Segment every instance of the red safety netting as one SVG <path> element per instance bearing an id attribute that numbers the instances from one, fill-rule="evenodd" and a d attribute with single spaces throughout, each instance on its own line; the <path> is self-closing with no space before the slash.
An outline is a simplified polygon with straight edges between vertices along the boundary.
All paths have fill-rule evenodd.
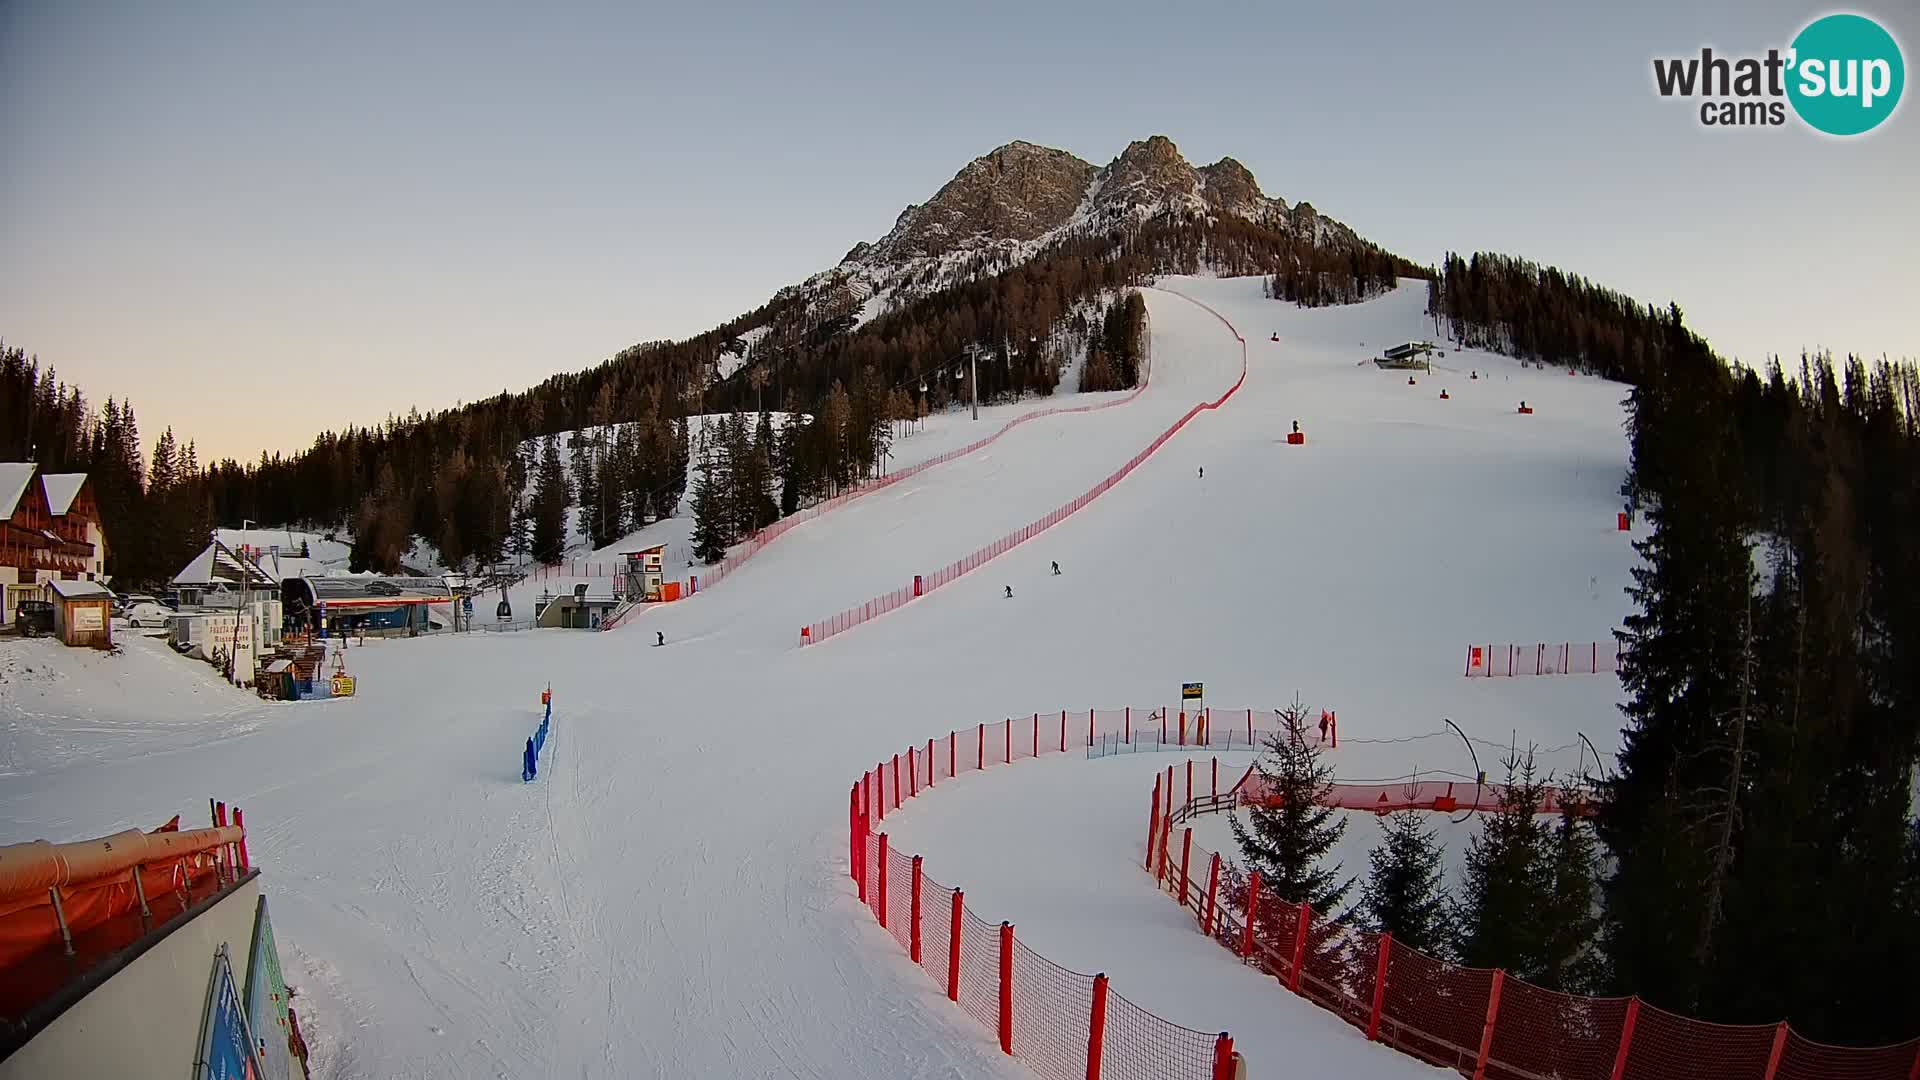
<path id="1" fill-rule="evenodd" d="M 1213 1075 L 1218 1036 L 1173 1024 L 1137 1006 L 1112 989 L 1108 995 L 1102 1077 L 1106 1080 L 1209 1080 Z"/>
<path id="2" fill-rule="evenodd" d="M 894 849 L 888 852 L 887 885 L 888 928 L 903 949 L 909 948 L 911 925 L 911 858 Z"/>
<path id="3" fill-rule="evenodd" d="M 999 1002 L 999 959 L 1000 951 L 998 926 L 981 919 L 968 910 L 963 913 L 963 940 L 959 1005 L 991 1033 L 998 1031 Z"/>
<path id="4" fill-rule="evenodd" d="M 1299 993 L 1400 1051 L 1435 1065 L 1497 1080 L 1910 1080 L 1920 1077 L 1920 1038 L 1886 1047 L 1834 1047 L 1802 1038 L 1783 1025 L 1724 1025 L 1678 1016 L 1632 998 L 1589 998 L 1551 991 L 1486 969 L 1460 968 L 1392 941 L 1387 942 L 1385 984 L 1379 983 L 1382 935 L 1319 922 L 1309 911 L 1304 940 L 1299 934 L 1300 907 L 1256 898 L 1252 962 L 1290 986 L 1294 951 L 1304 952 Z M 1214 940 L 1237 955 L 1244 955 L 1248 882 L 1224 861 L 1214 916 Z M 1180 889 L 1159 876 L 1167 823 L 1232 806 L 1233 801 L 1196 794 L 1195 801 L 1166 810 L 1151 836 L 1149 870 L 1176 896 Z M 1205 879 L 1213 854 L 1195 846 L 1191 853 L 1192 880 L 1181 902 L 1206 925 Z M 1163 791 L 1175 772 L 1160 772 Z"/>
<path id="5" fill-rule="evenodd" d="M 1245 383 L 1245 356 L 1239 378 L 1218 399 L 1194 405 L 1147 446 L 1092 488 L 1038 519 L 933 572 L 919 576 L 915 582 L 807 626 L 802 633 L 802 644 L 814 644 L 876 618 L 959 578 L 1033 538 L 1087 506 L 1126 477 L 1201 412 L 1219 408 Z M 1103 405 L 1063 409 L 1059 412 L 1090 411 Z"/>
<path id="6" fill-rule="evenodd" d="M 950 959 L 952 902 L 953 890 L 926 878 L 923 873 L 922 896 L 922 950 L 921 965 L 944 994 L 946 990 Z"/>
<path id="7" fill-rule="evenodd" d="M 1094 977 L 1072 972 L 1041 957 L 1016 940 L 1013 947 L 1013 1055 L 1045 1080 L 1086 1080 L 1088 1044 Z"/>

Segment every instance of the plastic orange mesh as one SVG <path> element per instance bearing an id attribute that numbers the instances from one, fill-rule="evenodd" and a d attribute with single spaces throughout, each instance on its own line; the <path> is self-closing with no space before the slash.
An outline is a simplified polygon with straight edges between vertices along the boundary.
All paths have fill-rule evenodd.
<path id="1" fill-rule="evenodd" d="M 1790 1031 L 1775 1080 L 1909 1080 L 1920 1067 L 1920 1038 L 1886 1047 L 1861 1049 L 1830 1046 L 1804 1039 Z"/>
<path id="2" fill-rule="evenodd" d="M 922 902 L 922 965 L 944 996 L 946 990 L 950 951 L 952 890 L 923 875 Z"/>
<path id="3" fill-rule="evenodd" d="M 1034 953 L 1016 939 L 1014 944 L 1013 975 L 1014 1056 L 1045 1080 L 1085 1080 L 1088 1038 L 1090 1029 L 1093 977 L 1066 970 Z"/>
<path id="4" fill-rule="evenodd" d="M 1110 986 L 1108 998 L 1102 1069 L 1102 1080 L 1211 1080 L 1217 1036 L 1171 1023 L 1135 1005 Z"/>
<path id="5" fill-rule="evenodd" d="M 1569 996 L 1510 978 L 1504 981 L 1492 1043 L 1488 1076 L 1519 1080 L 1532 1075 L 1547 1075 L 1574 1080 L 1610 1080 L 1629 1003 L 1628 998 L 1592 998 Z"/>
<path id="6" fill-rule="evenodd" d="M 1492 970 L 1455 967 L 1395 943 L 1391 946 L 1380 1033 L 1383 1040 L 1405 1052 L 1437 1065 L 1471 1071 L 1477 1056 L 1493 977 Z M 1377 935 L 1363 935 L 1369 962 L 1377 962 Z"/>
<path id="7" fill-rule="evenodd" d="M 1712 1024 L 1672 1014 L 1642 1002 L 1623 1080 L 1658 1080 L 1684 1076 L 1686 1080 L 1750 1080 L 1764 1075 L 1776 1028 L 1769 1026 L 1737 1026 Z"/>
<path id="8" fill-rule="evenodd" d="M 960 1006 L 990 1033 L 997 1033 L 999 1012 L 999 930 L 998 925 L 986 922 L 967 910 L 963 915 L 963 939 L 960 996 Z"/>
<path id="9" fill-rule="evenodd" d="M 910 937 L 911 873 L 912 859 L 897 850 L 888 850 L 888 880 L 887 884 L 888 928 L 904 950 L 909 949 Z"/>

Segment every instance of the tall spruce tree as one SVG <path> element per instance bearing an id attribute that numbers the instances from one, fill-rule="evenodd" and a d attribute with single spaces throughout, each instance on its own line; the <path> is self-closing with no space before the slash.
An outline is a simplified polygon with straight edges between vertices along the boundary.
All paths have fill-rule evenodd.
<path id="1" fill-rule="evenodd" d="M 568 541 L 568 511 L 572 501 L 565 473 L 561 463 L 557 437 L 547 436 L 543 442 L 540 462 L 535 479 L 531 517 L 531 554 L 537 562 L 550 565 L 560 562 Z"/>
<path id="2" fill-rule="evenodd" d="M 692 510 L 694 521 L 692 537 L 694 556 L 702 562 L 711 565 L 722 560 L 731 541 L 729 500 L 727 496 L 727 482 L 714 452 L 709 451 L 702 459 L 695 481 Z"/>
<path id="3" fill-rule="evenodd" d="M 1264 799 L 1230 818 L 1230 826 L 1247 869 L 1261 874 L 1261 896 L 1284 904 L 1308 903 L 1321 918 L 1334 917 L 1356 880 L 1343 876 L 1340 863 L 1324 864 L 1345 831 L 1346 819 L 1326 802 L 1334 783 L 1334 769 L 1322 762 L 1320 745 L 1309 734 L 1307 707 L 1297 699 L 1279 711 L 1281 729 L 1269 736 L 1253 767 L 1261 783 Z"/>
<path id="4" fill-rule="evenodd" d="M 1504 759 L 1506 773 L 1496 812 L 1482 815 L 1482 831 L 1470 841 L 1465 860 L 1462 890 L 1455 907 L 1456 951 L 1461 964 L 1472 967 L 1498 967 L 1531 982 L 1540 982 L 1550 966 L 1550 938 L 1553 926 L 1554 878 L 1548 832 L 1536 816 L 1547 786 L 1537 774 L 1533 750 L 1515 751 Z"/>
<path id="5" fill-rule="evenodd" d="M 1444 880 L 1444 854 L 1423 810 L 1403 810 L 1383 818 L 1383 839 L 1369 854 L 1370 871 L 1362 887 L 1359 909 L 1369 929 L 1392 934 L 1396 941 L 1431 956 L 1445 957 L 1451 946 L 1450 908 Z"/>

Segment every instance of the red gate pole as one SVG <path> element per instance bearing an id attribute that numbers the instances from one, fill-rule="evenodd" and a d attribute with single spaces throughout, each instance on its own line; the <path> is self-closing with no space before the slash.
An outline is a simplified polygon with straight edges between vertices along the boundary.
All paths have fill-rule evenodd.
<path id="1" fill-rule="evenodd" d="M 937 764 L 935 756 L 935 740 L 930 738 L 928 742 L 924 760 L 928 766 L 929 776 L 929 787 L 935 786 L 937 775 Z"/>
<path id="2" fill-rule="evenodd" d="M 1178 745 L 1183 746 L 1187 745 L 1187 715 L 1183 709 L 1179 711 L 1178 730 Z"/>
<path id="3" fill-rule="evenodd" d="M 1288 982 L 1289 990 L 1299 994 L 1302 978 L 1302 970 L 1305 958 L 1305 950 L 1313 914 L 1312 908 L 1308 902 L 1302 901 L 1298 906 L 1296 939 L 1293 952 L 1291 969 Z"/>
<path id="4" fill-rule="evenodd" d="M 1060 738 L 1060 748 L 1061 752 L 1065 752 L 1066 748 L 1066 728 L 1067 712 L 1063 709 L 1061 713 Z"/>
<path id="5" fill-rule="evenodd" d="M 888 906 L 887 897 L 889 850 L 887 833 L 882 832 L 879 837 L 879 862 L 877 915 L 880 926 L 885 929 L 888 925 Z"/>
<path id="6" fill-rule="evenodd" d="M 1009 717 L 1006 721 L 1006 726 L 1004 734 L 1004 764 L 1010 764 L 1011 760 L 1011 738 L 1012 722 Z"/>
<path id="7" fill-rule="evenodd" d="M 874 772 L 875 784 L 878 788 L 877 809 L 877 820 L 883 821 L 886 813 L 886 806 L 884 762 L 876 765 Z"/>
<path id="8" fill-rule="evenodd" d="M 1148 872 L 1152 872 L 1153 866 L 1154 839 L 1160 816 L 1160 778 L 1156 773 L 1156 781 L 1151 804 L 1147 842 L 1147 851 L 1144 867 Z"/>
<path id="9" fill-rule="evenodd" d="M 978 741 L 976 770 L 984 769 L 984 724 L 982 721 L 978 726 Z"/>
<path id="10" fill-rule="evenodd" d="M 892 760 L 893 785 L 894 789 L 894 808 L 898 809 L 901 802 L 900 767 L 899 756 L 896 752 Z"/>
<path id="11" fill-rule="evenodd" d="M 963 930 L 964 895 L 962 890 L 956 888 L 952 894 L 950 922 L 947 991 L 947 995 L 951 1001 L 957 1002 L 958 998 Z"/>
<path id="12" fill-rule="evenodd" d="M 912 856 L 911 873 L 910 927 L 910 957 L 915 964 L 921 963 L 922 891 L 923 872 L 921 854 Z"/>
<path id="13" fill-rule="evenodd" d="M 908 754 L 909 798 L 917 796 L 917 782 L 916 747 L 909 747 Z"/>
<path id="14" fill-rule="evenodd" d="M 1611 1074 L 1611 1080 L 1622 1080 L 1629 1055 L 1641 1000 L 1635 995 L 1629 1000 L 1614 1064 Z M 1916 1056 L 1916 1070 L 1920 1072 L 1920 1056 Z"/>
<path id="15" fill-rule="evenodd" d="M 957 731 L 950 731 L 949 742 L 949 774 L 951 780 L 956 774 L 956 764 L 955 759 L 957 740 Z"/>
<path id="16" fill-rule="evenodd" d="M 1763 1080 L 1775 1080 L 1783 1054 L 1788 1031 L 1787 1021 L 1782 1020 L 1777 1026 Z"/>
<path id="17" fill-rule="evenodd" d="M 1486 1069 L 1490 1053 L 1504 980 L 1505 971 L 1497 968 L 1494 973 L 1486 1015 L 1473 1080 L 1485 1080 Z"/>
<path id="18" fill-rule="evenodd" d="M 236 865 L 243 870 L 250 868 L 250 862 L 246 840 L 243 811 L 237 805 L 233 811 L 233 822 L 235 827 L 241 830 L 241 835 L 236 844 L 238 860 Z"/>
<path id="19" fill-rule="evenodd" d="M 1033 755 L 1036 759 L 1039 755 L 1039 745 L 1038 716 L 1037 712 L 1032 717 L 1032 731 Z"/>
<path id="20" fill-rule="evenodd" d="M 1220 857 L 1217 852 L 1211 856 L 1206 899 L 1202 915 L 1202 927 L 1204 935 L 1212 937 L 1214 933 L 1215 918 L 1219 880 Z"/>
<path id="21" fill-rule="evenodd" d="M 1188 902 L 1189 872 L 1189 867 L 1192 844 L 1192 830 L 1190 826 L 1184 829 L 1183 834 L 1182 856 L 1180 870 L 1178 902 L 1180 906 L 1184 908 Z"/>
<path id="22" fill-rule="evenodd" d="M 1234 1080 L 1234 1053 L 1232 1040 L 1226 1032 L 1221 1032 L 1216 1039 L 1212 1076 L 1212 1080 Z"/>
<path id="23" fill-rule="evenodd" d="M 1241 950 L 1241 957 L 1246 958 L 1252 955 L 1254 935 L 1254 924 L 1257 913 L 1260 879 L 1259 871 L 1254 871 L 1250 877 Z"/>
<path id="24" fill-rule="evenodd" d="M 1367 1033 L 1368 1041 L 1378 1041 L 1380 1024 L 1383 1008 L 1391 943 L 1391 933 L 1381 933 L 1379 942 L 1378 957 L 1371 1012 Z"/>
<path id="25" fill-rule="evenodd" d="M 1094 980 L 1087 1054 L 1087 1080 L 1100 1080 L 1102 1067 L 1108 987 L 1108 976 L 1099 972 Z"/>
<path id="26" fill-rule="evenodd" d="M 1013 999 L 1012 991 L 1013 973 L 1013 952 L 1014 932 L 1011 924 L 1003 921 L 1000 926 L 1000 956 L 999 1015 L 998 1032 L 1002 1051 L 1008 1055 L 1012 1055 Z"/>

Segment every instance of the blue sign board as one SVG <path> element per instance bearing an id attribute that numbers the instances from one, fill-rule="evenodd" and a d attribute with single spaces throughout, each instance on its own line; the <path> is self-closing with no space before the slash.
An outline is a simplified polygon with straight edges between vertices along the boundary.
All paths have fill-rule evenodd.
<path id="1" fill-rule="evenodd" d="M 224 943 L 215 955 L 206 1021 L 203 1030 L 197 1080 L 260 1080 L 262 1073 L 251 1042 L 243 1005 L 234 981 Z"/>

